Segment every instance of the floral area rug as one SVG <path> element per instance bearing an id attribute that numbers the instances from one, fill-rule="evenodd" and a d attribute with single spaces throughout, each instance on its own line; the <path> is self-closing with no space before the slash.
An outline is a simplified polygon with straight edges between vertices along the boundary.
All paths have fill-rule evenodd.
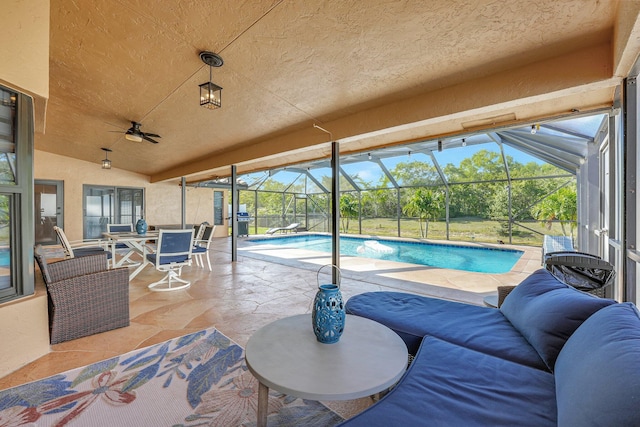
<path id="1" fill-rule="evenodd" d="M 176 427 L 199 426 L 252 426 L 256 425 L 258 383 L 245 366 L 243 349 L 215 329 L 211 328 L 57 375 L 0 392 L 0 426 L 172 426 Z M 343 419 L 320 403 L 284 395 L 271 390 L 268 407 L 268 426 L 333 426 Z"/>

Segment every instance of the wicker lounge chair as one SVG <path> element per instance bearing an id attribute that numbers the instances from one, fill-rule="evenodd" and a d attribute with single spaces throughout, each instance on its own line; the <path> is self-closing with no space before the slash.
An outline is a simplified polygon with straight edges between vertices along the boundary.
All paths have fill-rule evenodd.
<path id="1" fill-rule="evenodd" d="M 36 247 L 35 257 L 42 273 L 47 290 L 49 307 L 50 343 L 54 344 L 127 326 L 130 322 L 129 315 L 129 276 L 127 268 L 107 269 L 107 260 L 106 253 L 67 259 L 49 264 L 42 252 Z"/>

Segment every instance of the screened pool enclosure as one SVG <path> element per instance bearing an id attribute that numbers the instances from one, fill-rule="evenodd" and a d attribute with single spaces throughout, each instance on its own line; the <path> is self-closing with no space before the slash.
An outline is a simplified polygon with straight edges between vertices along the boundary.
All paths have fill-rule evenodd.
<path id="1" fill-rule="evenodd" d="M 577 235 L 577 230 L 589 217 L 589 168 L 598 168 L 597 156 L 603 140 L 608 137 L 609 114 L 599 113 L 528 125 L 523 127 L 495 129 L 447 138 L 418 141 L 361 152 L 340 155 L 340 233 L 532 245 L 540 245 L 543 234 Z M 298 223 L 300 229 L 316 232 L 331 232 L 331 159 L 322 159 L 238 176 L 238 197 L 240 208 L 250 214 L 249 234 L 262 234 L 268 229 Z M 220 182 L 208 181 L 196 185 L 218 187 Z"/>

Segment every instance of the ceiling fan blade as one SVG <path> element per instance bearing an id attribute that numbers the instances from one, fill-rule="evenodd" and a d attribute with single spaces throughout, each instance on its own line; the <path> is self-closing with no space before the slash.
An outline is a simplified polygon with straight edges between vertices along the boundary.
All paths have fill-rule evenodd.
<path id="1" fill-rule="evenodd" d="M 145 134 L 141 137 L 145 140 L 152 143 L 157 144 L 158 144 L 158 141 L 156 141 L 148 136 L 146 135 L 148 134 Z"/>
<path id="2" fill-rule="evenodd" d="M 146 133 L 145 131 L 144 135 L 149 137 L 160 138 L 161 138 L 161 136 L 157 134 L 151 133 Z"/>

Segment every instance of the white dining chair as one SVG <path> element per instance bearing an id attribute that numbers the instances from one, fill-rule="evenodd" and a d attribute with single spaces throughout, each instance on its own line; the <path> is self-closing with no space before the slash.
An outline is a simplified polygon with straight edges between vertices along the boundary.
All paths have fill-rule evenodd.
<path id="1" fill-rule="evenodd" d="M 192 254 L 194 229 L 186 229 L 172 230 L 160 229 L 157 244 L 157 251 L 151 254 L 147 254 L 147 260 L 155 265 L 155 269 L 166 274 L 161 280 L 148 285 L 148 288 L 154 291 L 172 291 L 186 288 L 190 286 L 190 282 L 181 278 L 182 267 L 191 265 L 192 259 Z"/>

